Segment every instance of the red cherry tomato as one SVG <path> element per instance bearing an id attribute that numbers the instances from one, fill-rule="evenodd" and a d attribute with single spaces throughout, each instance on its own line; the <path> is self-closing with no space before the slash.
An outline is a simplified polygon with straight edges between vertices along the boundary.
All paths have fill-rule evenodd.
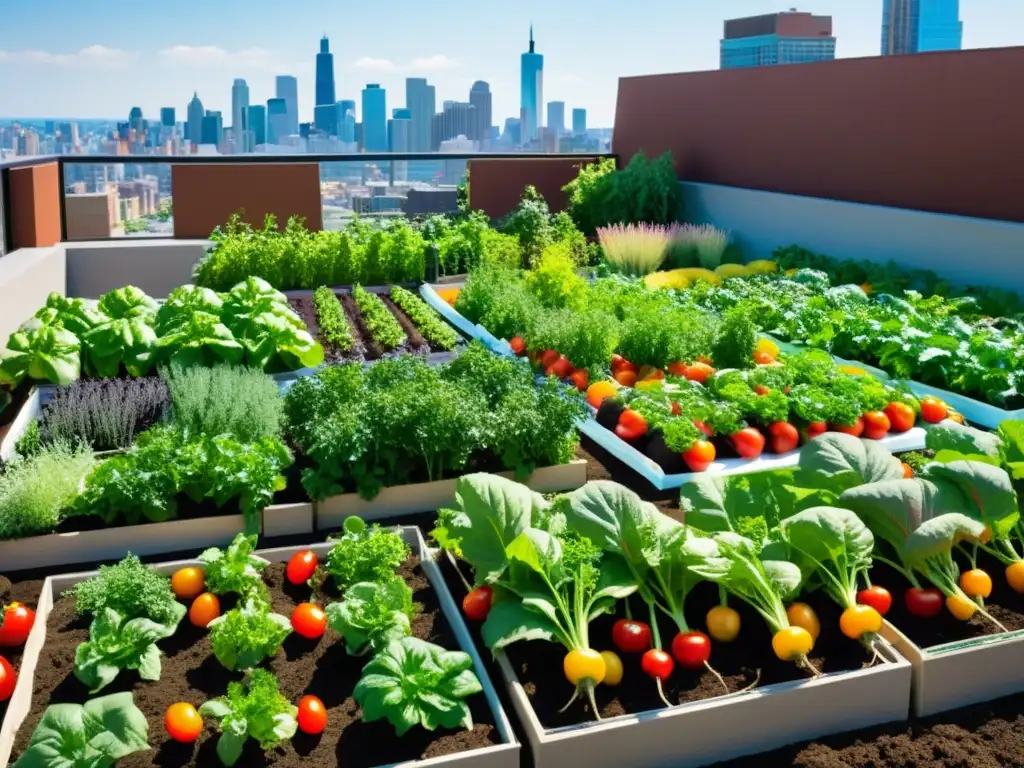
<path id="1" fill-rule="evenodd" d="M 879 586 L 874 586 L 857 592 L 857 603 L 874 608 L 880 615 L 885 616 L 891 607 L 892 601 L 892 597 L 888 590 Z"/>
<path id="2" fill-rule="evenodd" d="M 895 401 L 890 403 L 885 409 L 885 413 L 889 419 L 892 431 L 900 433 L 908 431 L 914 426 L 916 419 L 916 414 L 913 408 L 908 404 L 904 402 Z"/>
<path id="3" fill-rule="evenodd" d="M 704 666 L 710 657 L 711 649 L 711 641 L 707 635 L 699 631 L 679 632 L 672 641 L 672 656 L 684 669 L 696 669 Z"/>
<path id="4" fill-rule="evenodd" d="M 15 688 L 17 680 L 17 676 L 11 664 L 4 657 L 0 656 L 0 702 L 4 702 L 10 698 Z"/>
<path id="5" fill-rule="evenodd" d="M 761 432 L 754 428 L 750 427 L 746 427 L 731 435 L 729 437 L 734 449 L 740 457 L 750 459 L 756 458 L 761 455 L 765 446 L 765 439 Z"/>
<path id="6" fill-rule="evenodd" d="M 781 421 L 771 424 L 768 430 L 771 437 L 771 448 L 772 452 L 777 454 L 786 453 L 794 450 L 798 447 L 800 438 L 799 432 L 795 426 L 788 422 Z"/>
<path id="7" fill-rule="evenodd" d="M 311 735 L 321 734 L 326 728 L 328 717 L 326 709 L 318 697 L 311 695 L 306 695 L 299 701 L 297 720 L 299 729 L 304 733 Z"/>
<path id="8" fill-rule="evenodd" d="M 493 593 L 492 588 L 488 585 L 484 585 L 471 590 L 463 599 L 462 606 L 464 612 L 469 619 L 473 621 L 481 621 L 485 620 L 491 608 Z"/>
<path id="9" fill-rule="evenodd" d="M 653 678 L 659 679 L 664 682 L 670 677 L 674 668 L 674 663 L 671 656 L 662 650 L 658 649 L 650 649 L 644 653 L 641 659 L 641 667 L 644 673 Z"/>
<path id="10" fill-rule="evenodd" d="M 324 634 L 327 624 L 326 614 L 320 606 L 313 603 L 302 603 L 296 607 L 291 616 L 291 623 L 295 632 L 306 639 L 315 639 L 320 637 Z"/>
<path id="11" fill-rule="evenodd" d="M 920 403 L 922 419 L 929 423 L 936 423 L 940 422 L 946 418 L 949 412 L 948 407 L 943 401 L 931 397 L 922 399 Z"/>
<path id="12" fill-rule="evenodd" d="M 559 359 L 559 355 L 555 350 L 547 349 L 542 352 L 540 358 L 540 364 L 542 369 L 546 370 Z"/>
<path id="13" fill-rule="evenodd" d="M 707 469 L 714 461 L 716 457 L 716 450 L 714 446 L 711 442 L 703 440 L 697 440 L 692 445 L 689 450 L 683 453 L 682 457 L 689 469 L 693 472 L 701 472 Z"/>
<path id="14" fill-rule="evenodd" d="M 522 336 L 515 336 L 509 342 L 512 350 L 516 356 L 522 356 L 526 351 L 526 343 Z"/>
<path id="15" fill-rule="evenodd" d="M 932 618 L 940 614 L 944 605 L 944 600 L 941 592 L 934 588 L 921 588 L 911 587 L 906 590 L 904 597 L 906 608 L 911 615 L 921 618 Z"/>
<path id="16" fill-rule="evenodd" d="M 10 647 L 23 645 L 27 639 L 34 623 L 35 617 L 34 611 L 23 604 L 18 602 L 12 602 L 3 608 L 3 623 L 0 627 L 0 646 Z"/>
<path id="17" fill-rule="evenodd" d="M 826 432 L 829 426 L 824 422 L 819 421 L 817 422 L 809 422 L 806 429 L 807 430 L 808 440 Z"/>
<path id="18" fill-rule="evenodd" d="M 713 432 L 711 428 L 702 421 L 700 420 L 694 420 L 693 422 L 696 427 L 703 432 L 706 436 L 711 437 L 713 436 Z"/>
<path id="19" fill-rule="evenodd" d="M 833 424 L 832 429 L 837 432 L 850 435 L 855 437 L 859 437 L 865 432 L 865 422 L 863 417 L 858 417 L 856 421 L 850 425 Z"/>
<path id="20" fill-rule="evenodd" d="M 651 648 L 652 634 L 649 625 L 643 622 L 626 619 L 619 619 L 614 625 L 612 631 L 612 640 L 616 647 L 624 653 L 641 653 Z"/>
<path id="21" fill-rule="evenodd" d="M 864 414 L 863 418 L 865 423 L 864 434 L 865 438 L 877 440 L 884 438 L 889 433 L 891 426 L 890 420 L 886 413 L 879 411 L 872 411 Z"/>
<path id="22" fill-rule="evenodd" d="M 316 554 L 310 550 L 303 550 L 292 556 L 288 563 L 286 570 L 286 577 L 289 582 L 294 585 L 300 585 L 306 583 L 313 575 L 319 562 Z"/>

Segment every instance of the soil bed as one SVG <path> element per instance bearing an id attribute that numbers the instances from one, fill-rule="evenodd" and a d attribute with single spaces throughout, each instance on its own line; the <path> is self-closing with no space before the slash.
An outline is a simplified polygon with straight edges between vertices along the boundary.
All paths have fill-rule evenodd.
<path id="1" fill-rule="evenodd" d="M 343 643 L 329 628 L 324 637 L 315 642 L 291 634 L 275 658 L 264 664 L 278 677 L 282 693 L 295 704 L 306 693 L 317 695 L 328 709 L 328 729 L 316 738 L 298 732 L 292 741 L 265 755 L 254 740 L 248 740 L 238 766 L 269 766 L 344 765 L 364 768 L 458 753 L 501 743 L 483 694 L 469 699 L 475 727 L 470 731 L 429 731 L 416 727 L 400 739 L 386 720 L 365 724 L 351 693 L 367 660 L 348 656 Z M 134 754 L 118 761 L 119 768 L 131 766 L 221 766 L 215 750 L 218 733 L 209 720 L 196 744 L 180 744 L 167 738 L 163 725 L 164 712 L 174 702 L 187 701 L 198 707 L 204 701 L 225 694 L 229 682 L 243 676 L 228 671 L 213 657 L 207 632 L 193 627 L 186 617 L 175 635 L 159 644 L 164 652 L 161 681 L 141 682 L 136 673 L 124 671 L 98 695 L 132 689 L 135 702 L 149 721 L 149 751 Z M 47 639 L 37 667 L 32 709 L 17 735 L 12 762 L 25 748 L 48 703 L 64 702 L 81 703 L 90 698 L 84 686 L 73 675 L 75 648 L 88 637 L 88 618 L 75 618 L 73 598 L 58 598 L 49 619 Z M 410 558 L 399 572 L 414 590 L 414 600 L 423 607 L 412 623 L 413 636 L 457 650 L 457 639 L 440 611 L 437 596 L 415 558 Z M 308 586 L 294 587 L 284 581 L 285 563 L 274 563 L 265 572 L 274 612 L 289 616 L 296 605 L 310 597 Z M 312 597 L 323 603 L 339 599 L 331 587 Z"/>
<path id="2" fill-rule="evenodd" d="M 290 297 L 288 301 L 290 306 L 299 316 L 306 325 L 310 334 L 323 346 L 326 364 L 334 364 L 351 361 L 361 361 L 365 355 L 365 351 L 353 322 L 346 311 L 345 316 L 354 341 L 353 347 L 348 352 L 343 351 L 333 344 L 328 342 L 320 336 L 317 314 L 310 295 L 302 297 Z"/>
<path id="3" fill-rule="evenodd" d="M 13 583 L 6 577 L 0 575 L 0 609 L 12 602 L 19 602 L 35 610 L 43 585 L 43 579 L 38 578 L 25 580 Z M 21 660 L 23 655 L 23 646 L 17 647 L 0 647 L 0 655 L 7 659 L 14 669 L 16 673 L 20 671 Z M 6 714 L 8 702 L 0 702 L 0 723 Z"/>

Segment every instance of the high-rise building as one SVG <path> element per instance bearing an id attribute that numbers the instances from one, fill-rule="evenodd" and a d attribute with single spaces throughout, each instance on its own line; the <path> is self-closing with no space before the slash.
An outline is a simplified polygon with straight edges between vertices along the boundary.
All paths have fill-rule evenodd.
<path id="1" fill-rule="evenodd" d="M 277 75 L 276 80 L 276 97 L 285 101 L 287 109 L 287 135 L 298 135 L 299 129 L 298 103 L 297 96 L 297 81 L 294 76 L 286 75 Z M 279 140 L 285 136 L 278 136 Z M 270 114 L 268 109 L 268 119 Z"/>
<path id="2" fill-rule="evenodd" d="M 252 137 L 252 148 L 267 143 L 267 107 L 264 105 L 252 105 L 247 108 L 246 123 L 248 130 Z"/>
<path id="3" fill-rule="evenodd" d="M 543 54 L 536 53 L 532 23 L 530 29 L 529 50 L 521 55 L 521 143 L 526 143 L 536 138 L 542 121 L 543 95 Z"/>
<path id="4" fill-rule="evenodd" d="M 548 103 L 547 108 L 547 126 L 552 132 L 555 137 L 559 137 L 565 133 L 565 101 L 553 101 Z"/>
<path id="5" fill-rule="evenodd" d="M 335 87 L 335 78 L 333 54 L 329 51 L 329 40 L 325 34 L 320 41 L 320 50 L 316 57 L 315 106 L 336 104 Z"/>
<path id="6" fill-rule="evenodd" d="M 425 78 L 406 78 L 406 107 L 410 112 L 412 123 L 412 152 L 427 152 L 432 151 L 432 123 L 436 108 L 436 96 L 435 87 L 429 84 Z"/>
<path id="7" fill-rule="evenodd" d="M 363 147 L 366 152 L 388 152 L 387 124 L 386 91 L 378 84 L 367 84 L 362 93 L 362 126 Z"/>
<path id="8" fill-rule="evenodd" d="M 392 153 L 411 152 L 412 128 L 411 112 L 407 109 L 395 108 L 393 112 L 393 116 L 388 125 L 388 132 L 389 148 Z M 409 161 L 400 160 L 391 162 L 391 181 L 407 181 Z"/>
<path id="9" fill-rule="evenodd" d="M 292 135 L 290 128 L 290 118 L 287 103 L 284 98 L 273 98 L 268 100 L 266 109 L 267 119 L 267 144 L 274 145 L 280 144 L 287 136 Z"/>
<path id="10" fill-rule="evenodd" d="M 174 107 L 163 107 L 160 112 L 161 118 L 161 125 L 170 128 L 175 127 L 176 121 L 176 113 Z"/>
<path id="11" fill-rule="evenodd" d="M 202 144 L 202 125 L 205 112 L 204 107 L 198 97 L 197 92 L 194 92 L 194 96 L 187 108 L 186 139 L 194 145 Z"/>
<path id="12" fill-rule="evenodd" d="M 443 111 L 435 115 L 432 121 L 432 144 L 431 151 L 438 151 L 442 142 L 450 141 L 461 137 L 471 141 L 470 133 L 477 127 L 476 107 L 470 103 L 466 102 L 444 101 L 443 106 Z"/>
<path id="13" fill-rule="evenodd" d="M 337 135 L 342 142 L 351 143 L 356 142 L 356 102 L 353 100 L 341 100 L 336 103 L 336 113 Z"/>
<path id="14" fill-rule="evenodd" d="M 214 145 L 220 146 L 223 136 L 223 123 L 222 114 L 220 111 L 208 110 L 203 118 L 202 123 L 202 144 Z"/>
<path id="15" fill-rule="evenodd" d="M 724 21 L 724 37 L 720 42 L 720 65 L 722 69 L 744 67 L 815 62 L 835 59 L 836 38 L 832 35 L 832 20 L 830 16 L 816 16 L 805 12 L 789 11 L 772 14 Z"/>
<path id="16" fill-rule="evenodd" d="M 492 121 L 492 96 L 488 82 L 476 81 L 471 87 L 469 100 L 471 105 L 475 108 L 475 120 L 468 138 L 481 142 L 489 142 L 491 133 Z"/>
<path id="17" fill-rule="evenodd" d="M 908 54 L 930 51 L 959 50 L 962 46 L 962 23 L 959 18 L 959 0 L 883 0 L 881 55 Z"/>
<path id="18" fill-rule="evenodd" d="M 246 120 L 246 111 L 249 106 L 249 89 L 244 79 L 235 79 L 232 88 L 232 130 L 238 151 L 245 151 L 245 145 L 244 136 L 247 129 Z"/>
<path id="19" fill-rule="evenodd" d="M 145 129 L 145 123 L 142 111 L 140 107 L 134 107 L 130 110 L 129 119 L 129 129 L 141 134 Z"/>
<path id="20" fill-rule="evenodd" d="M 572 131 L 575 136 L 581 136 L 586 134 L 587 130 L 587 113 L 586 109 L 580 108 L 574 108 L 572 111 Z"/>
<path id="21" fill-rule="evenodd" d="M 337 135 L 337 106 L 335 103 L 325 104 L 314 106 L 314 120 L 313 124 L 316 130 L 328 135 Z"/>

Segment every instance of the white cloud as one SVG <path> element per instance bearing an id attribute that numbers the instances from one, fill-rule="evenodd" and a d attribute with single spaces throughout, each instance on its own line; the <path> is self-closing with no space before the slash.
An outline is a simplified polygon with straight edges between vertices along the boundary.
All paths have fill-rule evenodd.
<path id="1" fill-rule="evenodd" d="M 135 53 L 96 44 L 72 53 L 56 53 L 39 50 L 0 51 L 0 61 L 23 61 L 35 64 L 62 66 L 102 66 L 119 65 L 135 57 Z"/>
<path id="2" fill-rule="evenodd" d="M 428 57 L 415 59 L 408 64 L 406 69 L 417 71 L 433 71 L 451 69 L 459 66 L 459 62 L 444 55 L 439 54 Z"/>
<path id="3" fill-rule="evenodd" d="M 350 69 L 373 72 L 390 73 L 408 72 L 412 73 L 431 72 L 451 69 L 460 66 L 459 62 L 442 54 L 438 54 L 427 57 L 417 58 L 403 64 L 398 64 L 388 59 L 369 57 L 362 57 L 351 64 Z"/>
<path id="4" fill-rule="evenodd" d="M 386 72 L 395 72 L 399 69 L 397 65 L 391 61 L 387 59 L 368 57 L 362 57 L 351 64 L 353 69 L 365 71 Z"/>
<path id="5" fill-rule="evenodd" d="M 229 66 L 241 69 L 280 72 L 288 69 L 287 65 L 278 57 L 268 50 L 258 47 L 253 47 L 232 51 L 216 46 L 209 45 L 203 46 L 177 45 L 159 51 L 160 58 L 176 65 L 192 67 L 212 67 Z"/>

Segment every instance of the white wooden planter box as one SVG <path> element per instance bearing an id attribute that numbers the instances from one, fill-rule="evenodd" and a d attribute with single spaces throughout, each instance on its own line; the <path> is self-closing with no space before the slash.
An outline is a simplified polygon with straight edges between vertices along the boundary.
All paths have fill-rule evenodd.
<path id="1" fill-rule="evenodd" d="M 0 460 L 7 462 L 16 456 L 16 445 L 18 441 L 24 434 L 32 420 L 39 418 L 42 412 L 42 399 L 39 387 L 34 387 L 30 392 L 28 397 L 11 423 L 8 431 L 0 443 Z"/>
<path id="2" fill-rule="evenodd" d="M 439 569 L 431 559 L 419 528 L 404 527 L 399 530 L 415 556 L 420 558 L 425 574 L 437 593 L 443 615 L 452 628 L 460 649 L 470 654 L 502 744 L 430 759 L 399 764 L 403 766 L 415 765 L 419 768 L 520 768 L 520 746 L 459 610 L 445 584 Z M 96 571 L 75 573 L 47 578 L 36 611 L 37 618 L 26 644 L 16 688 L 9 702 L 7 713 L 0 729 L 0 768 L 7 766 L 18 730 L 31 710 L 35 671 L 46 639 L 47 619 L 57 598 L 64 592 L 80 582 L 96 575 Z M 333 544 L 324 543 L 316 545 L 259 550 L 254 553 L 272 562 L 286 562 L 297 552 L 311 548 L 322 560 L 330 550 Z M 202 566 L 198 560 L 190 559 L 153 565 L 158 571 L 169 574 L 185 566 Z M 161 681 L 145 684 L 159 686 Z M 157 730 L 151 722 L 151 732 Z"/>
<path id="3" fill-rule="evenodd" d="M 915 715 L 922 717 L 1018 693 L 1024 692 L 1024 630 L 985 636 L 962 641 L 957 641 L 921 649 L 892 624 L 885 622 L 881 634 L 910 662 L 913 674 L 912 708 Z"/>
<path id="4" fill-rule="evenodd" d="M 357 492 L 330 497 L 317 504 L 317 529 L 322 530 L 339 528 L 346 517 L 354 515 L 370 521 L 419 512 L 434 511 L 440 508 L 452 506 L 455 502 L 456 479 L 446 480 L 384 488 L 372 501 L 366 501 Z M 523 484 L 541 493 L 573 490 L 587 484 L 587 462 L 581 459 L 574 459 L 570 463 L 536 469 Z M 515 474 L 511 472 L 497 473 L 511 480 Z"/>
<path id="5" fill-rule="evenodd" d="M 0 542 L 0 565 L 5 573 L 29 569 L 120 559 L 129 553 L 141 556 L 155 555 L 229 544 L 237 534 L 245 530 L 244 517 L 240 513 L 189 519 L 66 533 L 57 533 Z M 293 533 L 312 533 L 313 507 L 307 503 L 273 506 L 264 510 L 264 520 L 269 515 L 273 532 L 264 535 L 287 535 Z"/>

